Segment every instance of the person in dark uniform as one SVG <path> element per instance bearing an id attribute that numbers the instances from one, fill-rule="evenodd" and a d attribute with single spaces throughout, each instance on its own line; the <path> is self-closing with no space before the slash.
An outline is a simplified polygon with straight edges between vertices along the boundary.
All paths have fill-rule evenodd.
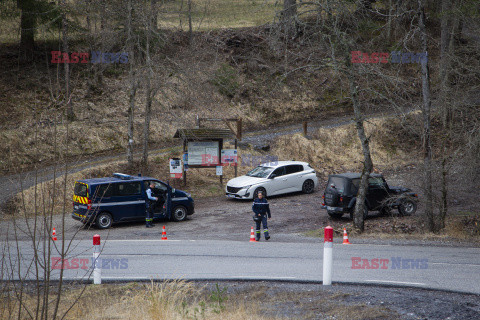
<path id="1" fill-rule="evenodd" d="M 267 217 L 271 219 L 271 213 L 269 207 L 268 201 L 263 197 L 263 193 L 259 192 L 258 194 L 258 198 L 255 198 L 252 207 L 254 214 L 254 220 L 256 224 L 256 241 L 259 241 L 261 236 L 260 232 L 261 224 L 263 224 L 263 228 L 265 240 L 269 240 L 270 238 L 268 230 L 267 221 Z"/>
<path id="2" fill-rule="evenodd" d="M 149 228 L 154 226 L 155 225 L 151 222 L 153 221 L 154 209 L 155 202 L 158 201 L 158 198 L 153 196 L 153 190 L 155 187 L 154 183 L 152 181 L 146 191 L 147 196 L 146 207 L 146 227 Z"/>

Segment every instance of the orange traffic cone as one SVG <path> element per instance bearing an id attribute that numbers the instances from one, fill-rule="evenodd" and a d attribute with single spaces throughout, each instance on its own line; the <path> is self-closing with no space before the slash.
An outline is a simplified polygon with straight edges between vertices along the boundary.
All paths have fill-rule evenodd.
<path id="1" fill-rule="evenodd" d="M 252 225 L 251 230 L 250 241 L 248 242 L 256 242 L 254 233 L 254 229 Z"/>
<path id="2" fill-rule="evenodd" d="M 346 228 L 344 228 L 343 243 L 344 244 L 351 244 L 349 241 L 347 233 Z"/>
<path id="3" fill-rule="evenodd" d="M 52 239 L 53 241 L 57 241 L 56 230 L 57 229 L 53 228 L 52 235 Z"/>
<path id="4" fill-rule="evenodd" d="M 161 240 L 168 240 L 167 237 L 166 233 L 166 229 L 164 225 L 163 228 Z"/>

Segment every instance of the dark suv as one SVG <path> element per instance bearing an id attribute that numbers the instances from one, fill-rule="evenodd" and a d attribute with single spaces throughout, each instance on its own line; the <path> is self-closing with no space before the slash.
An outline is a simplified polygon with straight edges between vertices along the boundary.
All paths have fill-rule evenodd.
<path id="1" fill-rule="evenodd" d="M 410 189 L 399 187 L 389 187 L 382 175 L 371 173 L 368 182 L 368 188 L 365 203 L 364 218 L 368 216 L 368 211 L 379 211 L 384 214 L 389 214 L 392 208 L 397 208 L 400 215 L 410 215 L 416 212 L 417 206 L 417 194 L 412 193 Z M 349 213 L 352 220 L 356 201 L 357 194 L 361 178 L 361 173 L 345 173 L 330 175 L 323 197 L 324 202 L 321 207 L 326 210 L 331 217 L 339 218 L 345 213 Z"/>

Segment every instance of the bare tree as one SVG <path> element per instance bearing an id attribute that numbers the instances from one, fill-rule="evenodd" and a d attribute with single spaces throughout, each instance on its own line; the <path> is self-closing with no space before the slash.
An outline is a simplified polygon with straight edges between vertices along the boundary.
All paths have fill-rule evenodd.
<path id="1" fill-rule="evenodd" d="M 286 37 L 292 37 L 296 35 L 297 23 L 297 5 L 296 0 L 284 0 L 283 5 L 283 9 L 281 17 L 281 25 L 284 31 Z"/>
<path id="2" fill-rule="evenodd" d="M 138 81 L 136 73 L 134 52 L 135 52 L 135 41 L 133 29 L 133 7 L 132 0 L 127 0 L 127 17 L 126 21 L 127 31 L 127 45 L 129 57 L 129 80 L 130 84 L 129 93 L 128 118 L 127 131 L 127 158 L 128 166 L 132 169 L 134 160 L 133 158 L 134 150 L 134 122 L 135 102 L 136 94 L 138 86 Z"/>
<path id="3" fill-rule="evenodd" d="M 64 102 L 66 106 L 66 112 L 68 120 L 74 120 L 75 116 L 72 105 L 71 101 L 70 90 L 71 92 L 70 85 L 70 70 L 69 63 L 63 63 L 64 67 L 65 75 L 64 73 L 65 81 L 65 95 Z M 67 9 L 66 0 L 61 0 L 62 14 L 62 36 L 63 52 L 69 53 L 68 25 L 67 14 Z"/>
<path id="4" fill-rule="evenodd" d="M 432 174 L 433 167 L 432 162 L 431 128 L 431 106 L 430 77 L 428 59 L 422 59 L 421 64 L 422 90 L 423 103 L 422 107 L 423 123 L 423 140 L 424 178 L 423 183 L 426 197 L 425 210 L 425 214 L 427 218 L 427 226 L 430 231 L 434 231 L 435 225 L 433 207 L 433 197 Z M 418 0 L 419 27 L 421 40 L 421 47 L 423 52 L 428 52 L 427 33 L 425 23 L 425 4 L 423 0 Z"/>

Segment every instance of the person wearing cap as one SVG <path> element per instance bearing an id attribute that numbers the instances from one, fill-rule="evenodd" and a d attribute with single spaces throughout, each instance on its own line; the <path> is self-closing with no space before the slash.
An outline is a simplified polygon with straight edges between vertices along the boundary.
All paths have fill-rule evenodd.
<path id="1" fill-rule="evenodd" d="M 149 228 L 154 226 L 153 221 L 153 212 L 156 200 L 158 202 L 158 198 L 153 196 L 152 194 L 154 187 L 155 189 L 155 185 L 152 181 L 146 191 L 147 196 L 146 207 L 146 227 Z"/>
<path id="2" fill-rule="evenodd" d="M 256 224 L 256 241 L 259 241 L 261 237 L 261 226 L 263 223 L 263 230 L 266 241 L 270 239 L 267 223 L 267 216 L 269 220 L 271 217 L 271 213 L 269 207 L 268 201 L 264 197 L 262 192 L 258 192 L 258 198 L 254 198 L 252 209 L 254 213 L 254 220 Z"/>

